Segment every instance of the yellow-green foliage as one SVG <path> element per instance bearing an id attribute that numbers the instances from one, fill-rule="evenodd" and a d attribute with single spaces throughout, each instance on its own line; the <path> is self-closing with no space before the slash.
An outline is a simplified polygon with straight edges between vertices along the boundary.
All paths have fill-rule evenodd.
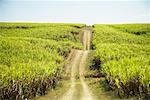
<path id="1" fill-rule="evenodd" d="M 94 47 L 96 50 L 94 54 L 95 59 L 99 59 L 102 63 L 101 67 L 102 66 L 101 70 L 106 74 L 106 76 L 112 86 L 112 83 L 118 87 L 123 89 L 125 93 L 130 94 L 130 91 L 132 91 L 136 90 L 136 92 L 140 91 L 139 88 L 141 87 L 145 88 L 141 91 L 148 94 L 149 90 L 150 80 L 150 24 L 134 24 L 128 25 L 129 24 L 121 25 L 95 25 L 94 28 L 94 34 L 92 44 L 93 42 Z M 132 86 L 134 85 L 138 87 L 136 87 Z M 140 34 L 135 34 L 138 33 Z"/>
<path id="2" fill-rule="evenodd" d="M 121 24 L 117 25 L 109 25 L 114 28 L 119 29 L 122 31 L 132 33 L 136 35 L 140 35 L 141 34 L 142 35 L 147 33 L 150 32 L 150 29 L 149 24 Z"/>
<path id="3" fill-rule="evenodd" d="M 71 49 L 74 48 L 82 49 L 82 45 L 79 40 L 77 33 L 78 33 L 80 29 L 73 27 L 78 25 L 74 24 L 43 24 L 21 23 L 0 23 L 0 99 L 22 99 L 29 98 L 36 95 L 38 93 L 43 94 L 51 85 L 55 85 L 56 84 L 57 74 L 58 69 L 61 69 L 64 65 L 64 61 Z M 79 27 L 80 27 L 85 25 L 80 25 L 79 23 Z M 22 91 L 21 93 L 19 92 Z"/>
<path id="4" fill-rule="evenodd" d="M 0 23 L 0 34 L 1 32 L 0 36 L 7 37 L 32 37 L 46 39 L 51 39 L 59 41 L 67 41 L 69 40 L 74 42 L 79 41 L 76 37 L 75 33 L 79 32 L 79 29 L 78 29 L 72 26 L 77 26 L 74 24 L 33 24 L 29 23 L 31 24 L 25 23 Z M 83 25 L 82 24 L 80 25 L 79 23 L 79 26 Z"/>

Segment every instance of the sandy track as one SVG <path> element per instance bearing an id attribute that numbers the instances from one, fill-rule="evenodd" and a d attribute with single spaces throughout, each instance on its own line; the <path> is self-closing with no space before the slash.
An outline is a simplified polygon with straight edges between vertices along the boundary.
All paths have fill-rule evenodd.
<path id="1" fill-rule="evenodd" d="M 84 49 L 82 50 L 90 50 L 91 38 L 91 31 L 87 30 L 88 29 L 83 29 L 83 43 Z"/>
<path id="2" fill-rule="evenodd" d="M 84 77 L 86 63 L 85 63 L 88 55 L 88 51 L 84 51 L 81 53 L 83 53 L 81 61 L 79 67 L 79 71 L 81 84 L 83 88 L 83 93 L 82 100 L 92 100 L 91 92 L 90 91 L 88 87 L 88 86 L 84 80 L 85 79 L 85 75 Z"/>
<path id="3" fill-rule="evenodd" d="M 72 63 L 71 64 L 72 68 L 71 66 L 71 84 L 70 89 L 66 92 L 68 93 L 64 93 L 66 94 L 62 97 L 62 100 L 73 100 L 73 96 L 75 91 L 75 83 L 76 75 L 78 72 L 77 73 L 78 69 L 78 63 L 79 65 L 78 61 L 79 62 L 78 60 L 80 59 L 81 52 L 77 51 L 75 51 L 75 55 Z"/>
<path id="4" fill-rule="evenodd" d="M 82 50 L 76 50 L 75 53 L 74 58 L 71 64 L 71 84 L 70 88 L 65 94 L 62 99 L 63 100 L 75 100 L 75 98 L 79 98 L 77 99 L 81 98 L 83 100 L 92 100 L 92 96 L 88 86 L 85 81 L 85 75 L 84 77 L 85 72 L 86 62 L 88 56 L 88 52 L 90 52 L 87 50 L 90 50 L 91 34 L 91 32 L 90 31 L 85 29 L 84 31 L 83 29 L 83 43 L 84 49 Z M 79 73 L 80 83 L 81 87 L 82 85 L 82 90 L 78 91 L 75 91 L 76 87 L 76 78 L 75 78 L 77 74 L 78 73 Z M 82 92 L 82 97 L 74 97 L 74 94 L 77 94 L 74 92 Z M 80 72 L 77 72 L 78 71 Z"/>
<path id="5" fill-rule="evenodd" d="M 83 33 L 83 42 L 84 50 L 88 49 L 87 48 L 87 35 L 85 30 Z"/>
<path id="6" fill-rule="evenodd" d="M 90 50 L 91 40 L 91 32 L 89 31 L 86 32 L 87 36 L 87 50 Z"/>
<path id="7" fill-rule="evenodd" d="M 85 75 L 84 77 L 85 72 L 86 62 L 88 54 L 89 51 L 85 50 L 87 51 L 79 50 L 74 51 L 76 52 L 72 63 L 71 64 L 72 68 L 71 69 L 71 83 L 70 88 L 64 95 L 61 100 L 75 100 L 81 98 L 81 100 L 92 100 L 92 96 L 88 86 L 85 81 Z M 76 87 L 77 83 L 76 76 L 78 76 L 79 73 L 80 82 L 79 84 L 81 85 L 82 89 L 76 91 Z M 82 92 L 82 97 L 75 97 L 75 94 L 78 94 L 75 92 Z"/>

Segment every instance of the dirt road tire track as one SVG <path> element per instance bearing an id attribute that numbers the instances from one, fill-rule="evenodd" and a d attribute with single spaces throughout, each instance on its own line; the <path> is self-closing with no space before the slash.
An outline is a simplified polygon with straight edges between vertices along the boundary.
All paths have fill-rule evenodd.
<path id="1" fill-rule="evenodd" d="M 78 61 L 80 58 L 81 52 L 75 51 L 75 55 L 73 60 L 71 64 L 70 63 L 71 67 L 71 84 L 70 89 L 66 92 L 68 93 L 64 93 L 66 94 L 62 97 L 62 100 L 73 100 L 73 96 L 75 91 L 75 85 L 76 75 L 78 72 L 77 73 L 78 69 L 77 70 L 78 66 Z"/>
<path id="2" fill-rule="evenodd" d="M 73 95 L 75 91 L 76 75 L 77 68 L 79 68 L 79 74 L 80 82 L 82 83 L 80 83 L 83 89 L 82 91 L 83 93 L 81 94 L 83 94 L 81 98 L 83 99 L 81 100 L 92 100 L 92 96 L 87 84 L 86 84 L 84 75 L 85 73 L 86 61 L 88 56 L 88 52 L 90 52 L 87 50 L 90 50 L 91 34 L 92 33 L 88 30 L 84 30 L 83 33 L 83 43 L 84 49 L 82 50 L 76 50 L 75 54 L 74 59 L 71 65 L 72 65 L 71 68 L 72 66 L 71 73 L 71 84 L 70 88 L 67 92 L 63 97 L 62 100 L 73 100 Z"/>
<path id="3" fill-rule="evenodd" d="M 90 91 L 88 87 L 88 86 L 84 80 L 85 80 L 85 75 L 84 77 L 85 71 L 85 69 L 86 65 L 85 67 L 86 63 L 85 63 L 88 55 L 88 51 L 82 51 L 83 54 L 82 57 L 79 67 L 80 78 L 81 84 L 83 88 L 83 93 L 82 100 L 92 100 L 91 92 Z"/>

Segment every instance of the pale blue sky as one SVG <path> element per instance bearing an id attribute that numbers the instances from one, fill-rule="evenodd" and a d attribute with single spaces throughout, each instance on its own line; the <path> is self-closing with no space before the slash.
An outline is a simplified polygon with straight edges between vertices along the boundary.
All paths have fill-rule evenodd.
<path id="1" fill-rule="evenodd" d="M 0 0 L 0 20 L 1 22 L 6 21 L 12 21 L 23 22 L 25 21 L 30 22 L 28 21 L 35 22 L 59 22 L 80 23 L 92 24 L 97 23 L 150 23 L 150 1 L 142 0 L 137 0 L 139 1 L 134 0 L 126 1 L 127 0 L 119 1 L 110 0 L 104 1 L 100 0 L 99 2 L 98 0 L 92 1 L 79 0 L 73 1 L 69 0 L 63 1 L 65 0 L 56 0 L 58 1 L 47 0 L 41 1 L 43 0 Z"/>

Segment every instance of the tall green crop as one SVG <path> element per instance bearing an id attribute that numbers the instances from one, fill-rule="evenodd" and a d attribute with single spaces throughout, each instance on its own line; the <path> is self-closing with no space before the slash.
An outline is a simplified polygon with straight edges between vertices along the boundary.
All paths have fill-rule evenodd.
<path id="1" fill-rule="evenodd" d="M 78 28 L 84 26 L 83 24 L 58 24 L 48 23 L 44 24 L 30 23 L 0 23 L 0 99 L 7 99 L 12 100 L 16 99 L 19 100 L 27 98 L 31 98 L 37 95 L 38 94 L 43 95 L 41 94 L 45 94 L 47 89 L 55 87 L 60 76 L 59 75 L 64 65 L 64 61 L 67 56 L 72 48 L 76 48 L 81 49 L 82 45 L 79 40 L 79 36 L 76 34 L 80 31 L 79 30 Z"/>
<path id="2" fill-rule="evenodd" d="M 92 40 L 93 45 L 96 50 L 94 54 L 95 59 L 99 59 L 101 62 L 101 69 L 106 75 L 106 77 L 112 87 L 116 89 L 123 90 L 124 94 L 135 94 L 133 95 L 144 93 L 145 95 L 149 94 L 150 90 L 149 91 L 150 81 L 150 24 L 123 24 L 121 25 L 94 25 L 94 31 L 93 42 Z"/>

